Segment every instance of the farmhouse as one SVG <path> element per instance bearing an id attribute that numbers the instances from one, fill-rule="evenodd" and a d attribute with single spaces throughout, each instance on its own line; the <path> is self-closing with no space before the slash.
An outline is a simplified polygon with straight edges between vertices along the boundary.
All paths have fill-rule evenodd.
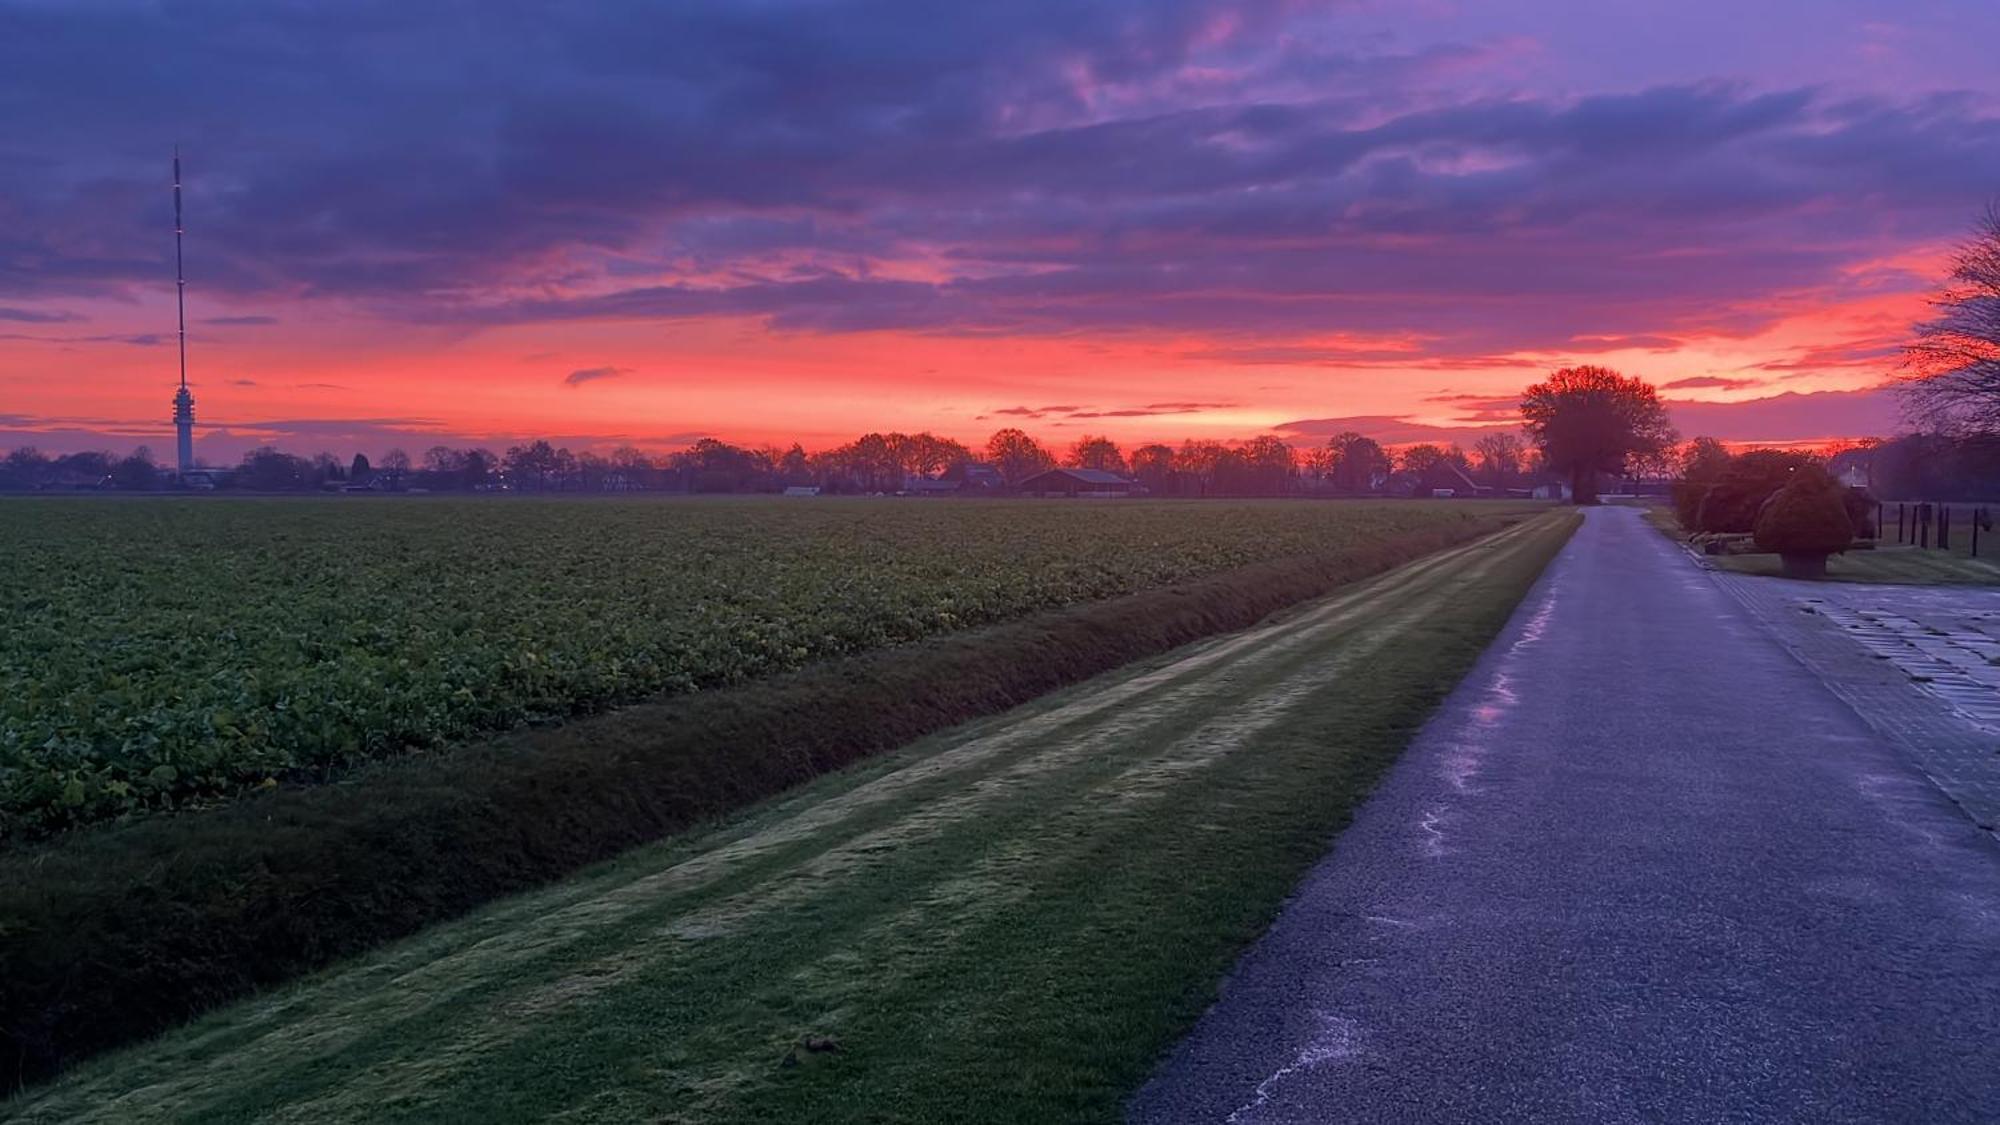
<path id="1" fill-rule="evenodd" d="M 939 479 L 958 483 L 958 491 L 965 493 L 983 493 L 999 491 L 1004 488 L 1004 479 L 996 466 L 990 463 L 969 461 L 953 465 L 945 470 Z"/>
<path id="2" fill-rule="evenodd" d="M 1031 495 L 1105 498 L 1126 496 L 1136 487 L 1134 482 L 1117 474 L 1095 469 L 1071 468 L 1055 468 L 1031 476 L 1021 481 L 1020 492 Z"/>
<path id="3" fill-rule="evenodd" d="M 956 480 L 931 478 L 916 474 L 907 477 L 900 494 L 912 496 L 943 496 L 957 494 L 964 487 L 963 482 Z"/>
<path id="4" fill-rule="evenodd" d="M 1478 485 L 1459 467 L 1450 461 L 1440 461 L 1425 471 L 1417 490 L 1417 495 L 1432 497 L 1470 497 L 1479 495 Z"/>

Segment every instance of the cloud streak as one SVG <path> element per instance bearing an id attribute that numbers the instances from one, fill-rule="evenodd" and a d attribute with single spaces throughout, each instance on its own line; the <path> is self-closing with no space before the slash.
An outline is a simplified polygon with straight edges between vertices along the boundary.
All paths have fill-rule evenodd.
<path id="1" fill-rule="evenodd" d="M 561 380 L 566 387 L 575 388 L 593 382 L 617 378 L 630 374 L 630 369 L 612 366 L 600 366 L 573 370 Z"/>

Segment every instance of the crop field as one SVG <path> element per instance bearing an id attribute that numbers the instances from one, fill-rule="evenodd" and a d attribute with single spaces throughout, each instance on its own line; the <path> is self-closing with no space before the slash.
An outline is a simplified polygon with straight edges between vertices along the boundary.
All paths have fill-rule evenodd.
<path id="1" fill-rule="evenodd" d="M 1492 503 L 931 503 L 902 501 L 405 499 L 203 500 L 22 499 L 0 505 L 0 707 L 0 839 L 45 835 L 74 825 L 223 800 L 234 794 L 527 722 L 556 719 L 639 698 L 726 685 L 808 663 L 1275 559 L 1324 552 L 1505 508 Z"/>
<path id="2" fill-rule="evenodd" d="M 1213 999 L 1220 979 L 1441 698 L 1487 646 L 1578 522 L 1574 514 L 1549 513 L 1346 587 L 1247 631 L 1208 639 L 886 753 L 697 831 L 647 845 L 574 878 L 507 900 L 88 1063 L 0 1108 L 0 1118 L 22 1122 L 141 1122 L 1019 1122 L 1114 1121 L 1156 1061 Z"/>

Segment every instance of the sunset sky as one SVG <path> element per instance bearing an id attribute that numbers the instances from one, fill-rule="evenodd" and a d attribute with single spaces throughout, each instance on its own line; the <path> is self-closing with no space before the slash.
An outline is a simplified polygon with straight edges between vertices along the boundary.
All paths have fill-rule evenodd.
<path id="1" fill-rule="evenodd" d="M 975 442 L 1005 424 L 1062 444 L 1090 431 L 1129 441 L 1278 434 L 1301 444 L 1353 427 L 1387 441 L 1470 440 L 1513 419 L 1517 391 L 1555 365 L 1602 362 L 1661 385 L 1684 434 L 1796 442 L 1892 432 L 1898 419 L 1880 385 L 1949 248 L 2000 186 L 2000 5 L 1986 0 L 1673 0 L 1416 0 L 1396 2 L 653 0 L 566 6 L 510 2 L 0 0 L 0 446 L 170 450 L 174 376 L 170 151 L 179 142 L 186 164 L 191 366 L 202 456 L 222 462 L 263 441 L 303 454 L 549 437 L 576 446 L 674 448 L 699 436 L 826 447 L 868 429 L 930 430 Z"/>

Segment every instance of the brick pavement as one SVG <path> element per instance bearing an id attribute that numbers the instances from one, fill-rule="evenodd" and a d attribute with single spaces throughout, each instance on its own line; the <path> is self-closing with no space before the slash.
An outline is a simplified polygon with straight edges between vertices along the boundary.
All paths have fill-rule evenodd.
<path id="1" fill-rule="evenodd" d="M 1710 569 L 1708 574 L 1770 628 L 1785 647 L 1880 732 L 1910 755 L 1923 771 L 1983 829 L 2000 829 L 2000 662 L 2000 590 L 1963 587 L 1924 587 L 1800 581 L 1741 575 Z"/>

